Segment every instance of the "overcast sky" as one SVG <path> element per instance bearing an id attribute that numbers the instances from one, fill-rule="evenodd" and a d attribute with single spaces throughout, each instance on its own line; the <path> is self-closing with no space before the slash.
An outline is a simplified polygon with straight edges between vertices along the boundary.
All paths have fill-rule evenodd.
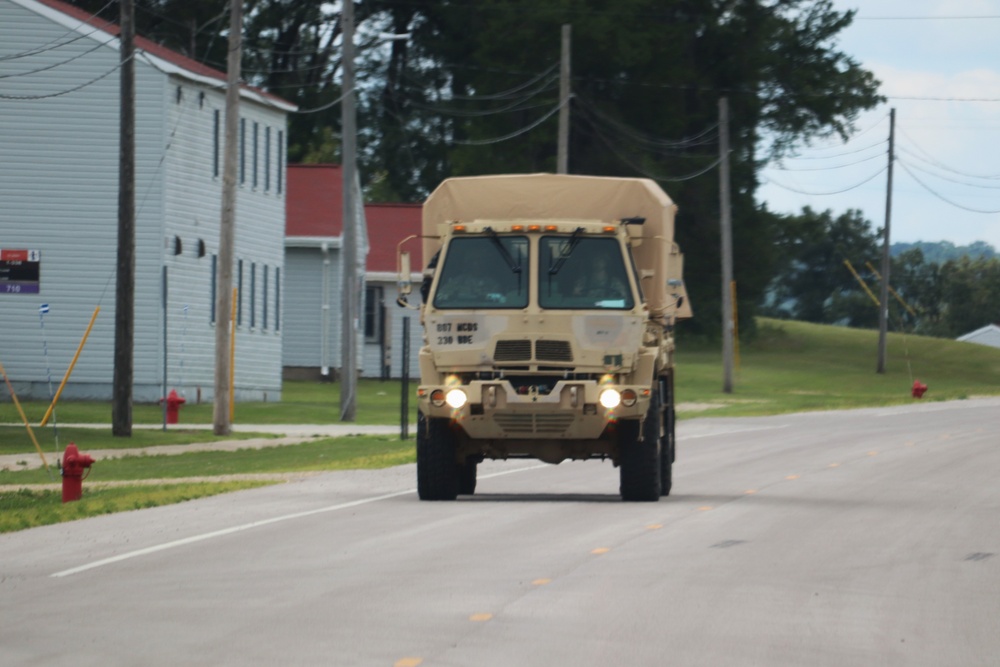
<path id="1" fill-rule="evenodd" d="M 1000 0 L 864 0 L 832 0 L 837 9 L 858 9 L 854 24 L 843 33 L 837 46 L 877 76 L 888 102 L 858 118 L 856 134 L 845 144 L 838 138 L 824 139 L 798 151 L 798 157 L 765 169 L 759 196 L 775 212 L 797 212 L 804 206 L 840 213 L 852 208 L 861 210 L 877 229 L 886 221 L 887 159 L 890 108 L 896 108 L 896 155 L 890 232 L 892 241 L 950 241 L 961 246 L 982 239 L 1000 250 Z M 992 213 L 971 212 L 963 209 L 975 209 Z"/>

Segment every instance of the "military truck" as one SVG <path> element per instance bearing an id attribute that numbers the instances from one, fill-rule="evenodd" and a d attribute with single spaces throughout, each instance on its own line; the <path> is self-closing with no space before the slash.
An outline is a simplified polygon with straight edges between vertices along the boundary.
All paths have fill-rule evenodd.
<path id="1" fill-rule="evenodd" d="M 443 181 L 424 203 L 422 218 L 423 257 L 428 259 L 420 289 L 424 341 L 419 353 L 417 448 L 418 495 L 422 500 L 449 500 L 475 491 L 478 463 L 486 459 L 530 458 L 556 464 L 566 460 L 607 459 L 620 469 L 620 495 L 626 501 L 655 501 L 670 492 L 676 449 L 674 433 L 674 324 L 692 314 L 682 279 L 683 256 L 673 240 L 675 205 L 656 183 L 647 179 L 532 174 L 454 178 Z M 408 240 L 399 244 L 400 298 L 404 305 L 412 292 Z"/>

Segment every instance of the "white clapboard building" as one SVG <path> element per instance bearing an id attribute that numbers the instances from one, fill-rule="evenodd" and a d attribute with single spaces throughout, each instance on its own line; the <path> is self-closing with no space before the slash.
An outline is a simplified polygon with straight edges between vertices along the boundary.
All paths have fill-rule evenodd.
<path id="1" fill-rule="evenodd" d="M 70 366 L 94 312 L 98 312 L 62 397 L 107 400 L 112 394 L 115 336 L 115 290 L 118 247 L 119 137 L 119 28 L 56 0 L 0 0 L 0 250 L 33 252 L 34 264 L 0 259 L 0 359 L 19 396 L 45 399 Z M 154 402 L 173 388 L 190 402 L 212 400 L 214 381 L 216 294 L 225 127 L 225 75 L 137 36 L 135 59 L 135 174 L 136 206 L 134 360 L 134 401 Z M 286 116 L 296 106 L 255 89 L 243 87 L 240 101 L 238 185 L 233 282 L 239 290 L 235 344 L 235 396 L 237 400 L 279 400 L 281 391 L 282 299 L 284 265 Z"/>

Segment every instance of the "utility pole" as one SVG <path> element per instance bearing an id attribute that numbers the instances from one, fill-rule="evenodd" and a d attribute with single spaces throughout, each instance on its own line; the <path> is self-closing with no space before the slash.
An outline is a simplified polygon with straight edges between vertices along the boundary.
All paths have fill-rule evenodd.
<path id="1" fill-rule="evenodd" d="M 356 323 L 358 317 L 357 242 L 355 191 L 356 173 L 356 126 L 354 64 L 354 11 L 353 0 L 345 0 L 343 4 L 342 27 L 342 42 L 343 99 L 341 107 L 342 115 L 342 176 L 343 180 L 342 245 L 343 275 L 342 310 L 341 386 L 340 401 L 341 421 L 354 422 L 356 413 L 357 338 Z"/>
<path id="2" fill-rule="evenodd" d="M 223 166 L 222 208 L 220 221 L 218 275 L 216 287 L 215 362 L 213 418 L 213 430 L 216 435 L 228 435 L 231 430 L 230 405 L 234 397 L 230 395 L 230 381 L 231 367 L 230 352 L 231 340 L 230 335 L 233 300 L 232 292 L 236 205 L 236 187 L 240 90 L 239 84 L 241 63 L 243 10 L 242 0 L 230 0 L 230 27 L 228 46 L 224 160 Z"/>
<path id="3" fill-rule="evenodd" d="M 884 374 L 886 369 L 888 312 L 888 305 L 890 274 L 890 230 L 892 195 L 894 152 L 895 109 L 893 107 L 890 112 L 890 127 L 888 157 L 888 173 L 882 263 L 881 271 L 882 275 L 880 295 L 879 316 L 879 336 L 877 373 Z"/>
<path id="4" fill-rule="evenodd" d="M 562 26 L 561 37 L 560 99 L 557 158 L 557 174 L 568 174 L 568 153 L 570 110 L 569 104 L 571 93 L 570 84 L 571 62 L 570 50 L 571 42 L 571 25 L 567 24 Z"/>
<path id="5" fill-rule="evenodd" d="M 723 97 L 719 99 L 720 201 L 721 254 L 722 258 L 722 340 L 724 377 L 723 384 L 723 393 L 733 393 L 734 341 L 734 330 L 732 292 L 733 269 L 730 190 L 729 147 L 729 126 L 728 99 Z"/>
<path id="6" fill-rule="evenodd" d="M 117 265 L 112 415 L 112 431 L 114 436 L 129 437 L 132 433 L 132 406 L 134 370 L 134 293 L 135 271 L 135 84 L 133 59 L 135 30 L 133 0 L 121 0 L 120 11 L 120 137 Z"/>

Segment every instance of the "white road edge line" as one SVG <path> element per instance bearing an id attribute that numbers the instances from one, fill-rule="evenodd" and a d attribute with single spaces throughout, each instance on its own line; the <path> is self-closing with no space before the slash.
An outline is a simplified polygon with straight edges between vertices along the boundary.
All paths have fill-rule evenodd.
<path id="1" fill-rule="evenodd" d="M 284 521 L 302 518 L 314 515 L 351 508 L 393 498 L 416 493 L 416 488 L 404 491 L 372 497 L 312 510 L 275 517 L 181 539 L 129 552 L 51 574 L 51 578 L 62 578 L 126 560 L 167 550 Z M 480 476 L 479 479 L 487 479 L 520 472 L 548 467 L 548 463 L 536 466 L 527 467 Z"/>
<path id="2" fill-rule="evenodd" d="M 708 433 L 696 434 L 677 434 L 678 439 L 683 438 L 685 440 L 691 439 L 713 437 L 752 432 L 788 428 L 791 424 L 780 424 L 780 425 L 756 427 L 718 431 Z"/>

